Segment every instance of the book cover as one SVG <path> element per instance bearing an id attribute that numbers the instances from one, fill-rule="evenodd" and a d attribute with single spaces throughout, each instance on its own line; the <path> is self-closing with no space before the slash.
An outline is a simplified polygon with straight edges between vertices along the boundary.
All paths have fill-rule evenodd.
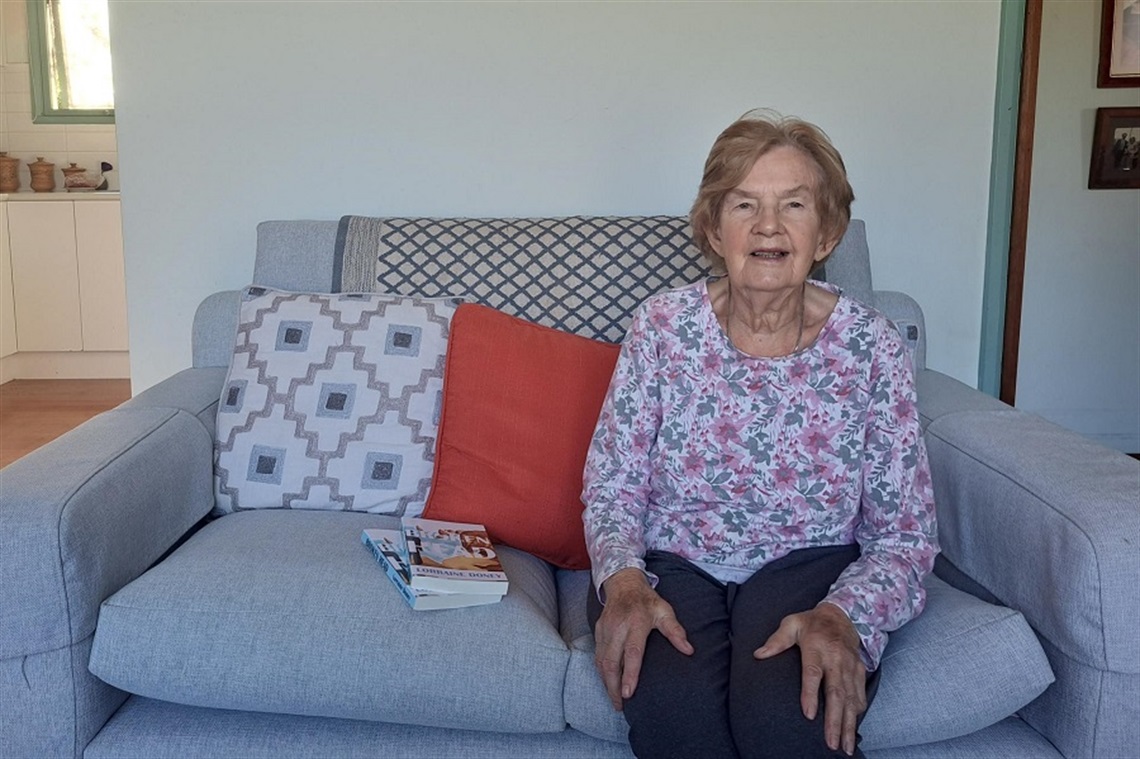
<path id="1" fill-rule="evenodd" d="M 506 594 L 509 583 L 492 543 L 483 525 L 404 517 L 402 523 L 411 586 L 416 589 L 498 595 Z"/>
<path id="2" fill-rule="evenodd" d="M 412 588 L 409 582 L 409 569 L 399 548 L 403 541 L 399 530 L 365 529 L 362 533 L 362 543 L 367 546 L 408 605 L 414 610 L 427 610 L 456 608 L 494 603 L 500 600 L 502 596 L 486 594 L 452 593 L 443 593 Z"/>

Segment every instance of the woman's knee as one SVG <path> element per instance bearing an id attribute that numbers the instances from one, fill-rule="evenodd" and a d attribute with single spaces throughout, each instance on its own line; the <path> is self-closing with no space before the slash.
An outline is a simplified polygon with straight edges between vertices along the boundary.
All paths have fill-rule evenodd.
<path id="1" fill-rule="evenodd" d="M 825 720 L 823 695 L 821 691 L 815 718 L 811 721 L 804 715 L 801 702 L 802 684 L 802 668 L 798 649 L 792 649 L 771 659 L 760 661 L 735 661 L 734 675 L 729 700 L 729 716 L 732 734 L 740 756 L 745 759 L 782 759 L 786 757 L 847 757 L 841 752 L 832 750 L 827 746 L 824 729 Z"/>
<path id="2" fill-rule="evenodd" d="M 736 759 L 736 754 L 731 735 L 727 710 L 729 677 L 728 657 L 724 653 L 725 643 L 718 645 L 706 639 L 704 645 L 694 644 L 695 652 L 691 657 L 681 654 L 661 635 L 653 632 L 647 642 L 644 660 L 637 687 L 632 697 L 624 702 L 624 714 L 630 726 L 630 743 L 637 757 L 702 757 Z"/>
<path id="3" fill-rule="evenodd" d="M 634 754 L 641 759 L 663 759 L 667 758 L 686 759 L 697 757 L 712 759 L 738 759 L 723 703 L 696 702 L 684 703 L 674 700 L 663 703 L 651 698 L 640 698 L 636 692 L 634 697 L 625 703 L 625 716 L 630 726 L 629 741 Z"/>

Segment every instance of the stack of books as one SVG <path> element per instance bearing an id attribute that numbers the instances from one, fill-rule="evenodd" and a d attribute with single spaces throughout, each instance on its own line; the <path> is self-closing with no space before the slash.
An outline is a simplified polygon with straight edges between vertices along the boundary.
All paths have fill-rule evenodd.
<path id="1" fill-rule="evenodd" d="M 499 602 L 508 589 L 508 580 L 483 525 L 406 517 L 401 520 L 401 529 L 364 529 L 361 541 L 369 548 L 392 582 L 413 610 L 454 608 L 489 604 Z"/>

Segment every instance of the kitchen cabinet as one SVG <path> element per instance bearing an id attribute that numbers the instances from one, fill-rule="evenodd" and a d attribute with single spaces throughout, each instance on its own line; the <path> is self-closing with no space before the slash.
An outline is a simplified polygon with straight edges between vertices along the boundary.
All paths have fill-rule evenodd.
<path id="1" fill-rule="evenodd" d="M 75 202 L 74 207 L 79 284 L 82 345 L 84 351 L 127 351 L 128 344 L 125 280 L 120 205 L 117 201 Z"/>
<path id="2" fill-rule="evenodd" d="M 0 221 L 6 222 L 0 233 L 4 245 L 0 271 L 6 273 L 0 288 L 0 358 L 30 370 L 33 376 L 108 376 L 108 366 L 124 366 L 128 347 L 126 301 L 119 199 L 117 194 L 20 194 L 0 196 Z M 7 375 L 21 376 L 8 370 Z"/>
<path id="3" fill-rule="evenodd" d="M 14 293 L 12 278 L 11 258 L 8 234 L 7 203 L 0 203 L 0 359 L 17 352 L 16 339 Z"/>
<path id="4" fill-rule="evenodd" d="M 82 337 L 73 202 L 53 201 L 8 203 L 9 241 L 12 260 L 17 346 L 18 352 L 82 351 Z"/>

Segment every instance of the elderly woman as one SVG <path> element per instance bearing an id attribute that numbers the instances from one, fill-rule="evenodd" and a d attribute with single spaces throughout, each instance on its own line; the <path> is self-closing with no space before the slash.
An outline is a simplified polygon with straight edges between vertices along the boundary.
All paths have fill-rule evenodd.
<path id="1" fill-rule="evenodd" d="M 810 123 L 761 113 L 748 114 L 727 128 L 713 144 L 690 216 L 696 244 L 724 275 L 650 297 L 637 311 L 626 336 L 589 453 L 584 480 L 584 522 L 597 593 L 591 592 L 590 614 L 597 642 L 596 661 L 610 698 L 630 724 L 630 743 L 638 757 L 801 757 L 857 754 L 857 725 L 873 694 L 887 635 L 921 612 L 925 598 L 922 583 L 937 553 L 931 480 L 919 426 L 910 358 L 898 331 L 884 316 L 808 275 L 829 256 L 847 228 L 853 196 L 841 157 L 823 133 Z"/>

